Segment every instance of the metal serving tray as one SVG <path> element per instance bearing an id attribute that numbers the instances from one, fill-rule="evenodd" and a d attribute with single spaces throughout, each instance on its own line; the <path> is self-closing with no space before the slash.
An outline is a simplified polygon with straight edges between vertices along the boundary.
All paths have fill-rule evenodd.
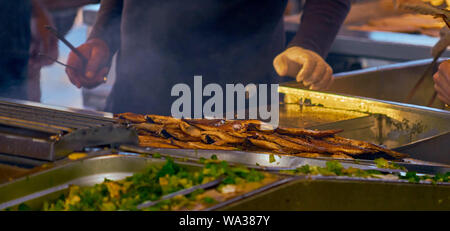
<path id="1" fill-rule="evenodd" d="M 112 180 L 119 180 L 138 172 L 142 171 L 147 167 L 152 166 L 163 165 L 166 161 L 161 158 L 150 158 L 137 155 L 106 155 L 104 156 L 90 157 L 82 160 L 74 161 L 67 160 L 56 163 L 52 168 L 0 185 L 0 210 L 17 206 L 24 203 L 32 209 L 37 210 L 42 207 L 44 201 L 57 199 L 59 195 L 66 193 L 70 185 L 89 186 L 103 182 L 105 178 Z M 279 180 L 264 186 L 258 189 L 221 203 L 214 206 L 215 208 L 224 206 L 237 200 L 271 188 L 289 181 L 293 177 L 279 175 Z M 179 162 L 177 163 L 189 169 L 195 169 L 200 167 L 199 163 L 187 162 Z"/>
<path id="2" fill-rule="evenodd" d="M 122 154 L 134 154 L 138 153 L 149 156 L 157 156 L 177 158 L 187 161 L 198 161 L 203 158 L 208 159 L 214 156 L 218 159 L 226 161 L 230 163 L 242 165 L 263 170 L 275 171 L 295 169 L 305 165 L 325 167 L 327 162 L 333 160 L 339 161 L 344 168 L 352 167 L 367 170 L 375 170 L 388 173 L 397 172 L 413 171 L 418 173 L 429 174 L 445 173 L 450 172 L 450 165 L 422 161 L 408 158 L 403 162 L 396 162 L 407 170 L 378 168 L 373 160 L 357 160 L 335 159 L 327 157 L 313 158 L 309 158 L 294 156 L 274 154 L 237 151 L 211 150 L 176 149 L 140 147 L 131 145 L 122 145 L 120 148 Z"/>
<path id="3" fill-rule="evenodd" d="M 335 177 L 313 176 L 311 177 L 300 177 L 287 183 L 220 208 L 216 210 L 228 210 L 235 211 L 244 210 L 249 211 L 264 210 L 293 210 L 297 211 L 326 210 L 336 210 L 340 211 L 347 210 L 392 210 L 396 211 L 403 210 L 450 210 L 450 185 L 414 184 L 413 183 L 373 179 L 374 180 L 343 177 Z"/>
<path id="4" fill-rule="evenodd" d="M 310 177 L 302 176 L 284 176 L 278 181 L 253 191 L 216 205 L 206 210 L 316 210 L 320 209 L 331 210 L 362 209 L 366 210 L 389 209 L 395 209 L 442 210 L 450 208 L 450 184 L 444 183 L 433 185 L 429 183 L 409 183 L 402 180 L 390 180 L 337 177 L 314 176 Z M 61 161 L 51 168 L 0 186 L 0 210 L 25 202 L 31 209 L 41 208 L 43 201 L 54 199 L 68 188 L 69 183 L 85 186 L 101 182 L 106 178 L 114 180 L 121 179 L 154 164 L 163 164 L 165 160 L 133 155 L 107 155 L 109 156 L 93 157 L 76 161 Z M 199 166 L 191 163 L 179 163 L 194 169 Z"/>
<path id="5" fill-rule="evenodd" d="M 378 99 L 412 104 L 426 106 L 434 93 L 434 82 L 431 75 L 426 78 L 416 92 L 410 102 L 406 102 L 407 96 L 426 69 L 431 64 L 432 59 L 426 59 L 395 64 L 386 65 L 379 67 L 340 73 L 334 75 L 335 81 L 331 88 L 326 92 L 341 93 Z M 439 109 L 444 109 L 444 104 L 437 97 L 431 107 Z M 439 63 L 443 61 L 444 59 L 440 59 Z"/>
<path id="6" fill-rule="evenodd" d="M 344 130 L 340 135 L 349 138 L 367 141 L 384 145 L 390 148 L 406 153 L 410 154 L 411 158 L 433 162 L 450 164 L 450 112 L 442 110 L 408 104 L 399 103 L 359 97 L 319 92 L 301 89 L 294 83 L 288 83 L 279 87 L 279 92 L 284 94 L 284 103 L 296 109 L 300 115 L 303 107 L 321 107 L 365 113 L 367 116 L 325 124 L 308 127 L 315 129 L 327 129 L 331 128 Z M 295 127 L 295 123 L 283 124 L 283 120 L 280 119 L 282 125 Z"/>

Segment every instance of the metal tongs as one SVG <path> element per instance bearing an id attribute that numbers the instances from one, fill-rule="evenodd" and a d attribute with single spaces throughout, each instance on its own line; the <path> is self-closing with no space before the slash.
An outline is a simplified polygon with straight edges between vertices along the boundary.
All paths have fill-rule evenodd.
<path id="1" fill-rule="evenodd" d="M 82 60 L 83 64 L 86 65 L 88 61 L 88 59 L 79 51 L 67 40 L 66 41 L 65 37 L 61 34 L 54 28 L 48 25 L 44 27 L 48 30 L 56 37 L 61 41 Z"/>
<path id="2" fill-rule="evenodd" d="M 447 27 L 441 30 L 441 37 L 439 41 L 435 45 L 432 49 L 433 60 L 427 68 L 420 78 L 416 83 L 414 87 L 409 93 L 407 97 L 406 102 L 410 102 L 412 98 L 426 77 L 436 72 L 437 70 L 436 64 L 438 60 L 443 53 L 450 44 L 450 11 L 431 6 L 431 5 L 420 3 L 400 3 L 399 1 L 395 1 L 396 7 L 422 14 L 431 15 L 437 18 L 440 18 L 446 23 Z M 431 106 L 434 102 L 437 95 L 437 91 L 434 91 L 433 95 L 427 104 L 427 106 Z"/>
<path id="3" fill-rule="evenodd" d="M 48 25 L 46 25 L 45 28 L 49 31 L 57 38 L 61 41 L 73 51 L 82 61 L 84 65 L 86 65 L 88 61 L 88 59 L 72 45 L 69 41 L 65 39 L 63 35 L 59 33 L 56 29 Z M 38 53 L 38 55 L 49 59 L 56 63 L 61 65 L 65 67 L 71 68 L 76 71 L 79 71 L 78 68 L 64 63 L 46 54 L 42 53 Z"/>
<path id="4" fill-rule="evenodd" d="M 73 51 L 75 55 L 77 55 L 81 60 L 83 64 L 83 66 L 87 66 L 88 60 L 80 51 L 76 49 L 74 45 L 67 40 L 63 35 L 54 28 L 46 24 L 45 28 L 49 31 L 57 38 Z M 46 57 L 61 65 L 72 69 L 80 73 L 82 72 L 76 67 L 69 65 L 68 65 L 49 56 L 45 54 L 39 53 L 38 55 Z M 105 82 L 107 81 L 107 77 L 105 76 L 103 80 Z"/>

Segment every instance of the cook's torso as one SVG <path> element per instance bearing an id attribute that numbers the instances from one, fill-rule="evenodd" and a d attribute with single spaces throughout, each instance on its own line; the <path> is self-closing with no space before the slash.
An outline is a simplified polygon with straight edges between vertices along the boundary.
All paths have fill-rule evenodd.
<path id="1" fill-rule="evenodd" d="M 169 99 L 164 104 L 170 103 L 174 98 L 170 99 L 170 90 L 174 84 L 181 83 L 192 84 L 194 75 L 202 75 L 204 86 L 208 83 L 268 83 L 275 80 L 272 76 L 273 71 L 272 60 L 283 49 L 284 43 L 282 16 L 285 7 L 286 1 L 280 1 L 220 0 L 216 1 L 206 0 L 193 0 L 189 1 L 177 0 L 156 1 L 124 0 L 121 29 L 121 42 L 117 73 L 118 78 L 113 94 L 113 103 L 126 96 L 136 100 L 159 98 L 154 104 L 163 104 L 161 99 Z M 143 105 L 124 107 L 116 105 L 116 111 L 135 109 L 141 111 L 149 109 L 142 109 Z"/>

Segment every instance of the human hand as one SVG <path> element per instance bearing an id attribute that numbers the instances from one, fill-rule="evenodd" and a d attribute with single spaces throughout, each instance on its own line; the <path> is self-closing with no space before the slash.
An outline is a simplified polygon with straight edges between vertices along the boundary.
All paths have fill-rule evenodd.
<path id="1" fill-rule="evenodd" d="M 108 46 L 104 41 L 100 39 L 95 38 L 87 41 L 87 42 L 76 48 L 87 60 L 87 63 L 84 63 L 84 61 L 72 51 L 69 55 L 67 63 L 66 72 L 68 75 L 70 80 L 73 84 L 79 88 L 83 87 L 88 88 L 92 88 L 97 86 L 105 81 L 105 77 L 108 73 L 109 69 L 110 52 Z"/>
<path id="2" fill-rule="evenodd" d="M 274 67 L 279 76 L 288 76 L 296 78 L 296 82 L 303 82 L 303 84 L 313 90 L 319 90 L 328 89 L 331 85 L 333 81 L 332 73 L 332 69 L 321 56 L 314 52 L 300 47 L 292 47 L 287 49 L 276 57 L 273 62 Z"/>
<path id="3" fill-rule="evenodd" d="M 439 65 L 438 71 L 434 74 L 433 78 L 435 83 L 434 86 L 435 89 L 438 94 L 438 98 L 446 104 L 450 104 L 450 60 L 446 60 Z"/>

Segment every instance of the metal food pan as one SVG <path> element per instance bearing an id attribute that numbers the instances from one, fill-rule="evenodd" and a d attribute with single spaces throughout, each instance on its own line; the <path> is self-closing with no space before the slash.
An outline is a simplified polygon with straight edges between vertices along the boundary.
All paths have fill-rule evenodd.
<path id="1" fill-rule="evenodd" d="M 446 183 L 433 185 L 429 183 L 409 183 L 403 180 L 390 180 L 338 177 L 312 176 L 284 176 L 281 180 L 213 206 L 206 210 L 318 210 L 322 209 L 329 210 L 363 209 L 367 210 L 386 209 L 421 209 L 434 210 L 449 209 L 450 203 L 450 185 Z M 105 177 L 115 180 L 120 179 L 142 170 L 146 167 L 153 164 L 164 164 L 164 159 L 156 159 L 139 156 L 121 155 L 110 155 L 63 163 L 50 169 L 14 181 L 0 186 L 0 208 L 12 206 L 24 202 L 33 209 L 41 207 L 44 200 L 54 199 L 66 189 L 68 184 L 87 185 L 92 185 L 103 181 Z M 185 164 L 185 166 L 196 168 L 193 164 Z"/>
<path id="2" fill-rule="evenodd" d="M 103 182 L 105 178 L 112 180 L 119 180 L 141 171 L 150 166 L 164 165 L 165 160 L 134 155 L 107 155 L 105 156 L 93 157 L 76 161 L 64 161 L 57 163 L 50 169 L 46 170 L 0 185 L 0 210 L 17 206 L 24 203 L 32 209 L 37 210 L 43 206 L 44 201 L 55 200 L 60 195 L 68 192 L 69 185 L 90 186 Z M 279 175 L 279 180 L 264 186 L 256 190 L 240 196 L 239 198 L 243 198 L 287 182 L 290 177 Z M 177 162 L 181 165 L 189 169 L 198 169 L 201 165 L 193 163 L 181 162 Z M 231 200 L 220 203 L 220 205 L 225 205 L 237 200 L 233 197 Z"/>
<path id="3" fill-rule="evenodd" d="M 432 162 L 450 164 L 450 147 L 449 143 L 450 133 L 450 112 L 442 110 L 414 105 L 366 98 L 362 97 L 312 91 L 299 88 L 295 83 L 288 83 L 279 87 L 279 92 L 284 94 L 284 104 L 299 108 L 297 113 L 301 114 L 301 108 L 310 105 L 319 105 L 321 107 L 366 113 L 368 116 L 308 127 L 315 129 L 328 129 L 332 128 L 345 130 L 340 135 L 348 138 L 366 141 L 387 146 L 389 148 L 409 154 L 412 158 Z M 286 126 L 295 126 L 295 124 L 283 124 Z M 304 103 L 306 100 L 308 104 Z"/>
<path id="4" fill-rule="evenodd" d="M 314 177 L 301 177 L 288 183 L 236 202 L 217 209 L 236 211 L 244 210 L 249 211 L 264 210 L 293 210 L 297 211 L 326 210 L 396 210 L 450 210 L 450 185 L 417 184 L 402 182 L 391 182 L 384 180 L 375 180 L 335 177 L 312 176 Z"/>
<path id="5" fill-rule="evenodd" d="M 50 188 L 60 186 L 71 184 L 84 185 L 89 185 L 102 182 L 106 178 L 116 180 L 131 175 L 135 172 L 144 170 L 147 166 L 155 164 L 163 164 L 164 161 L 160 159 L 125 157 L 118 156 L 104 156 L 76 161 L 71 161 L 67 160 L 55 163 L 54 167 L 43 171 L 26 176 L 4 184 L 0 185 L 0 203 L 4 203 L 19 198 L 21 198 L 34 193 L 41 192 Z"/>
<path id="6" fill-rule="evenodd" d="M 325 167 L 327 162 L 332 160 L 339 161 L 344 168 L 352 167 L 367 170 L 374 170 L 389 173 L 411 171 L 424 174 L 435 174 L 439 173 L 444 174 L 450 171 L 450 165 L 422 161 L 408 158 L 403 162 L 395 163 L 405 168 L 405 170 L 395 169 L 390 169 L 378 168 L 373 160 L 359 160 L 335 159 L 330 157 L 310 158 L 286 155 L 238 151 L 210 150 L 176 149 L 141 147 L 129 145 L 122 145 L 120 148 L 124 154 L 134 154 L 138 153 L 150 156 L 156 155 L 166 157 L 178 158 L 187 161 L 199 161 L 201 158 L 208 159 L 215 155 L 219 160 L 223 160 L 233 164 L 245 165 L 246 166 L 263 170 L 275 171 L 295 169 L 305 165 Z"/>
<path id="7" fill-rule="evenodd" d="M 360 70 L 341 73 L 335 75 L 335 81 L 332 86 L 327 92 L 337 93 L 341 93 L 378 99 L 383 100 L 426 106 L 430 100 L 435 91 L 434 86 L 434 82 L 431 75 L 426 77 L 409 103 L 406 100 L 407 96 L 426 69 L 431 64 L 432 59 L 426 59 L 420 60 L 388 65 Z M 439 109 L 444 109 L 444 104 L 437 97 L 431 107 Z M 440 59 L 439 63 L 446 59 Z"/>

